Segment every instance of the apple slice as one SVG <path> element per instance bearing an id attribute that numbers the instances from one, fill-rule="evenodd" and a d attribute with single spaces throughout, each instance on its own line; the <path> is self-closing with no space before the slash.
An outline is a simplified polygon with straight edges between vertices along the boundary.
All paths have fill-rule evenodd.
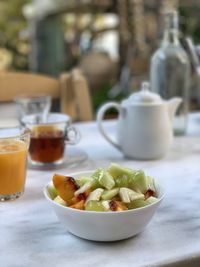
<path id="1" fill-rule="evenodd" d="M 78 190 L 79 186 L 78 185 L 73 177 L 65 176 L 57 174 L 54 174 L 52 181 L 53 180 L 54 187 L 55 187 L 58 194 L 63 200 L 67 202 L 67 204 L 70 204 L 70 200 L 74 197 L 74 193 Z"/>
<path id="2" fill-rule="evenodd" d="M 78 195 L 83 193 L 87 191 L 88 190 L 90 190 L 92 186 L 92 182 L 88 181 L 90 182 L 85 183 L 82 187 L 78 188 L 79 189 L 75 191 L 74 194 L 75 196 L 79 196 Z"/>
<path id="3" fill-rule="evenodd" d="M 136 192 L 131 189 L 122 187 L 121 189 L 120 187 L 119 194 L 120 197 L 122 202 L 127 203 L 129 203 L 134 200 L 139 199 L 144 199 L 144 195 L 141 193 Z"/>
<path id="4" fill-rule="evenodd" d="M 99 179 L 99 183 L 105 188 L 109 190 L 113 188 L 115 186 L 115 182 L 113 178 L 109 173 L 105 171 L 103 175 L 103 177 L 102 175 Z"/>
<path id="5" fill-rule="evenodd" d="M 91 201 L 99 201 L 104 190 L 105 189 L 99 188 L 96 189 L 90 193 L 86 200 L 85 204 L 86 206 L 88 202 Z"/>
<path id="6" fill-rule="evenodd" d="M 105 200 L 101 201 L 102 206 L 104 207 L 105 211 L 111 211 L 110 208 L 109 202 L 111 201 L 108 200 Z"/>

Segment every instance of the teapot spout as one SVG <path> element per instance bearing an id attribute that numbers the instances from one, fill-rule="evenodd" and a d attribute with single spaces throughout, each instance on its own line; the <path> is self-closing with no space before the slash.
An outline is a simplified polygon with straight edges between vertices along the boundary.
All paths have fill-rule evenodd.
<path id="1" fill-rule="evenodd" d="M 176 97 L 174 98 L 173 98 L 167 101 L 168 107 L 168 112 L 170 120 L 172 121 L 174 117 L 175 113 L 177 109 L 181 103 L 182 102 L 182 98 Z"/>

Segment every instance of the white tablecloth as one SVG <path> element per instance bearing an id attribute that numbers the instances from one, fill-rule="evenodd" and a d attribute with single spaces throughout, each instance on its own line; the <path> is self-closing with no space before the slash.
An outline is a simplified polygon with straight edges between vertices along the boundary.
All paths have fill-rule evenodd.
<path id="1" fill-rule="evenodd" d="M 96 123 L 81 123 L 76 125 L 81 132 L 82 136 L 81 142 L 75 149 L 86 152 L 88 156 L 87 160 L 74 166 L 69 166 L 55 171 L 65 174 L 82 170 L 93 169 L 100 166 L 105 167 L 111 162 L 116 162 L 135 169 L 144 169 L 147 174 L 152 175 L 164 184 L 166 191 L 166 196 L 155 216 L 144 232 L 133 238 L 119 242 L 105 243 L 92 242 L 81 239 L 70 234 L 60 224 L 43 195 L 42 190 L 44 186 L 51 178 L 54 171 L 48 171 L 28 170 L 25 194 L 20 198 L 12 202 L 0 203 L 0 267 L 61 267 L 66 266 L 75 267 L 79 266 L 88 267 L 125 267 L 130 266 L 139 267 L 190 266 L 195 267 L 200 265 L 200 214 L 199 210 L 200 194 L 200 115 L 195 113 L 190 119 L 187 136 L 175 138 L 173 146 L 166 158 L 155 161 L 136 161 L 124 159 L 122 154 L 105 141 L 98 131 Z M 110 134 L 115 135 L 115 122 L 106 122 L 105 124 Z"/>

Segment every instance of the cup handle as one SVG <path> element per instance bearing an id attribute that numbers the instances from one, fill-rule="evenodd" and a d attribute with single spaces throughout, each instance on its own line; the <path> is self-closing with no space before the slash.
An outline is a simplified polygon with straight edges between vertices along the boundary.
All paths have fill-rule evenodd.
<path id="1" fill-rule="evenodd" d="M 81 136 L 80 132 L 74 127 L 73 126 L 69 126 L 68 128 L 67 126 L 66 132 L 65 143 L 68 144 L 73 145 L 77 144 L 80 140 Z"/>
<path id="2" fill-rule="evenodd" d="M 110 137 L 105 131 L 102 123 L 103 121 L 104 116 L 108 109 L 109 110 L 111 108 L 115 108 L 119 113 L 121 110 L 121 108 L 119 104 L 115 102 L 110 102 L 108 103 L 103 105 L 99 110 L 97 114 L 97 123 L 99 130 L 106 140 L 119 150 L 121 151 L 121 148 L 119 144 L 110 138 Z"/>

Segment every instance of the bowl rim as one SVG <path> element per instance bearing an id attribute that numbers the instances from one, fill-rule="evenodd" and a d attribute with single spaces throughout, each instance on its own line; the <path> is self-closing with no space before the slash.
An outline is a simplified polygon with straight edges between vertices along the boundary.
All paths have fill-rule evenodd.
<path id="1" fill-rule="evenodd" d="M 134 213 L 134 212 L 143 210 L 158 204 L 159 203 L 164 199 L 165 195 L 164 187 L 163 187 L 161 183 L 157 183 L 156 179 L 155 182 L 157 187 L 158 186 L 161 192 L 161 196 L 159 196 L 157 201 L 143 207 L 132 209 L 120 211 L 114 211 L 116 212 L 110 211 L 93 211 L 81 210 L 77 209 L 62 205 L 54 201 L 49 197 L 48 192 L 48 187 L 53 184 L 52 181 L 50 181 L 45 185 L 43 189 L 43 193 L 46 199 L 54 205 L 68 210 L 71 212 L 77 213 L 80 214 L 80 213 L 87 214 L 108 214 L 107 216 L 111 215 L 114 216 L 118 214 L 121 214 Z M 87 173 L 93 173 L 96 169 L 95 170 L 81 171 L 67 174 L 75 179 L 77 178 L 72 176 L 83 175 Z"/>

